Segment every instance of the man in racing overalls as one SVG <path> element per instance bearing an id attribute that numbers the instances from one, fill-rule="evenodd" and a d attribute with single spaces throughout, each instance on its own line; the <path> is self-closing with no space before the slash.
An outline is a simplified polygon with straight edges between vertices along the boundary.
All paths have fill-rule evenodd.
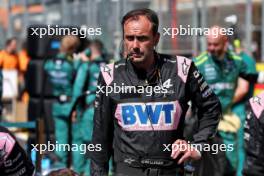
<path id="1" fill-rule="evenodd" d="M 259 96 L 252 97 L 247 105 L 247 113 L 246 120 L 244 126 L 244 136 L 245 144 L 246 156 L 244 164 L 243 173 L 244 176 L 262 176 L 264 172 L 264 153 L 263 155 L 264 147 L 264 116 L 263 112 L 264 108 L 264 92 L 263 92 L 258 95 Z"/>
<path id="2" fill-rule="evenodd" d="M 215 138 L 218 142 L 221 141 L 226 145 L 233 145 L 233 150 L 227 150 L 224 155 L 219 154 L 217 155 L 211 155 L 211 164 L 213 159 L 215 163 L 215 166 L 212 170 L 216 171 L 216 174 L 223 175 L 235 175 L 238 164 L 237 157 L 238 159 L 237 150 L 238 144 L 237 137 L 237 133 L 240 127 L 240 118 L 231 112 L 232 105 L 237 102 L 234 102 L 234 95 L 238 78 L 241 77 L 247 80 L 255 82 L 258 78 L 258 74 L 247 69 L 246 65 L 241 58 L 231 51 L 227 49 L 228 42 L 226 34 L 222 34 L 223 28 L 217 26 L 213 26 L 210 30 L 209 36 L 208 34 L 207 39 L 207 51 L 203 53 L 199 56 L 194 59 L 195 64 L 200 72 L 203 74 L 206 81 L 214 91 L 220 100 L 222 108 L 223 115 L 224 115 L 219 124 L 218 129 L 218 133 L 220 138 Z M 210 174 L 214 175 L 213 173 Z"/>
<path id="3" fill-rule="evenodd" d="M 23 149 L 16 140 L 16 139 L 12 133 L 7 129 L 1 126 L 0 127 L 0 175 L 3 176 L 8 176 L 15 175 L 17 176 L 22 175 L 29 176 L 33 176 L 34 170 L 34 166 L 32 162 Z"/>
<path id="4" fill-rule="evenodd" d="M 98 83 L 98 87 L 96 95 L 95 107 L 94 124 L 92 142 L 95 146 L 95 151 L 91 153 L 91 176 L 103 176 L 108 174 L 108 160 L 113 154 L 114 170 L 114 175 L 121 175 L 136 176 L 149 175 L 154 176 L 158 175 L 175 176 L 179 169 L 180 171 L 184 161 L 191 160 L 197 160 L 201 158 L 201 151 L 192 148 L 183 138 L 184 119 L 188 106 L 189 99 L 199 108 L 199 131 L 195 134 L 193 143 L 204 145 L 208 140 L 214 136 L 221 114 L 221 109 L 219 101 L 213 92 L 206 84 L 201 75 L 191 60 L 180 56 L 173 56 L 156 53 L 155 48 L 159 41 L 158 24 L 158 17 L 154 11 L 147 9 L 139 9 L 128 12 L 123 18 L 122 22 L 124 47 L 127 58 L 115 63 L 101 67 Z M 183 146 L 182 150 L 175 146 Z"/>

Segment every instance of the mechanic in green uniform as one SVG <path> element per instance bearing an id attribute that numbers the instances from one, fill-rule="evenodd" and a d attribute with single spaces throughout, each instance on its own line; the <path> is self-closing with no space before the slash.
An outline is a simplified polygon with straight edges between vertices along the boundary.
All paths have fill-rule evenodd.
<path id="1" fill-rule="evenodd" d="M 238 161 L 237 176 L 242 176 L 242 171 L 244 163 L 245 158 L 244 141 L 244 124 L 246 116 L 245 105 L 249 98 L 253 96 L 254 87 L 254 83 L 250 83 L 242 78 L 239 78 L 237 87 L 233 101 L 233 102 L 237 102 L 233 105 L 232 110 L 232 112 L 236 114 L 240 119 L 241 123 L 241 127 L 239 128 L 238 135 Z M 256 64 L 255 60 L 243 51 L 241 47 L 240 41 L 238 39 L 234 40 L 234 49 L 236 53 L 237 54 L 241 57 L 244 62 L 246 63 L 248 71 L 252 73 L 256 73 Z"/>
<path id="2" fill-rule="evenodd" d="M 75 113 L 75 120 L 78 125 L 76 126 L 80 132 L 80 133 L 73 132 L 73 143 L 78 144 L 90 144 L 91 138 L 92 140 L 93 119 L 94 110 L 95 92 L 97 88 L 97 80 L 99 75 L 100 69 L 100 65 L 103 64 L 103 58 L 101 54 L 102 47 L 100 42 L 97 40 L 93 40 L 90 45 L 90 48 L 88 48 L 81 54 L 80 54 L 82 62 L 78 69 L 75 80 L 73 90 L 73 100 L 75 101 L 81 95 L 86 91 L 90 91 L 89 95 L 85 96 L 83 102 L 81 101 Z M 89 151 L 86 155 L 82 155 L 77 159 L 76 157 L 76 162 L 80 162 L 78 168 L 75 168 L 75 171 L 82 171 L 79 173 L 84 173 L 85 176 L 90 176 L 90 166 Z"/>
<path id="3" fill-rule="evenodd" d="M 49 82 L 52 85 L 53 95 L 59 100 L 52 105 L 52 115 L 54 119 L 55 125 L 55 136 L 57 144 L 68 144 L 68 120 L 71 108 L 72 108 L 72 102 L 71 102 L 73 86 L 75 72 L 72 58 L 73 54 L 80 45 L 80 41 L 78 37 L 69 35 L 63 37 L 61 41 L 60 50 L 59 54 L 53 59 L 47 60 L 44 66 L 44 70 L 46 71 Z M 55 153 L 59 160 L 54 164 L 54 167 L 66 167 L 67 157 L 67 150 L 63 152 L 63 147 L 58 148 L 60 149 L 56 148 Z"/>
<path id="4" fill-rule="evenodd" d="M 240 122 L 239 118 L 231 112 L 231 108 L 233 104 L 233 99 L 235 91 L 237 85 L 237 81 L 240 76 L 249 79 L 249 71 L 246 66 L 241 57 L 230 51 L 227 48 L 228 43 L 226 35 L 221 35 L 222 28 L 218 26 L 215 26 L 210 29 L 210 33 L 207 37 L 207 52 L 202 53 L 202 54 L 194 59 L 194 61 L 199 70 L 203 75 L 206 81 L 214 91 L 220 100 L 222 106 L 223 118 L 220 122 L 218 129 L 218 133 L 222 142 L 228 146 L 233 146 L 233 150 L 227 150 L 223 156 L 224 157 L 219 159 L 220 155 L 216 156 L 215 160 L 218 164 L 214 169 L 219 171 L 220 175 L 233 175 L 236 173 L 237 165 L 237 133 L 240 126 Z M 205 85 L 200 88 L 202 89 L 207 86 Z M 216 35 L 215 31 L 219 32 Z"/>

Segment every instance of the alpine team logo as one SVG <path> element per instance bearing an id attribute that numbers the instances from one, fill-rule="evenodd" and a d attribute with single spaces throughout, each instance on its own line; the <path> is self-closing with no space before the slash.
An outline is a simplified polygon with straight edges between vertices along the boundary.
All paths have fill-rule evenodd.
<path id="1" fill-rule="evenodd" d="M 107 85 L 110 85 L 113 80 L 114 76 L 113 73 L 114 75 L 114 65 L 113 63 L 111 64 L 105 65 L 101 67 L 100 68 L 102 74 L 105 81 Z"/>
<path id="2" fill-rule="evenodd" d="M 103 72 L 106 72 L 111 78 L 111 69 L 106 65 L 101 68 L 103 68 Z"/>
<path id="3" fill-rule="evenodd" d="M 162 102 L 140 103 L 126 103 L 118 104 L 115 114 L 116 119 L 117 119 L 120 126 L 126 131 L 140 131 L 163 130 L 173 130 L 177 129 L 179 121 L 182 111 L 178 101 L 174 101 L 172 102 Z"/>
<path id="4" fill-rule="evenodd" d="M 264 98 L 263 100 L 264 94 L 262 93 L 250 99 L 250 104 L 253 112 L 258 119 L 260 118 L 262 113 L 264 109 Z"/>
<path id="5" fill-rule="evenodd" d="M 184 75 L 187 75 L 188 73 L 189 66 L 186 62 L 186 59 L 184 59 L 184 62 L 182 64 L 182 71 Z"/>

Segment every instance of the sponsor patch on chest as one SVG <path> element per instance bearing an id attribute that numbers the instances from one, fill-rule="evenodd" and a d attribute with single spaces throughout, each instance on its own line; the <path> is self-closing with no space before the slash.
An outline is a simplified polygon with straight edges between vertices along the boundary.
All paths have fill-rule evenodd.
<path id="1" fill-rule="evenodd" d="M 217 79 L 217 72 L 213 65 L 209 64 L 206 64 L 204 70 L 205 71 L 204 75 L 206 80 L 208 81 L 209 80 L 213 80 Z"/>
<path id="2" fill-rule="evenodd" d="M 126 131 L 139 131 L 162 130 L 173 130 L 177 129 L 181 114 L 182 114 L 182 110 L 180 106 L 178 101 L 174 101 L 170 102 L 161 102 L 139 103 L 128 103 L 118 104 L 116 110 L 115 114 L 115 118 L 118 120 L 118 124 Z"/>

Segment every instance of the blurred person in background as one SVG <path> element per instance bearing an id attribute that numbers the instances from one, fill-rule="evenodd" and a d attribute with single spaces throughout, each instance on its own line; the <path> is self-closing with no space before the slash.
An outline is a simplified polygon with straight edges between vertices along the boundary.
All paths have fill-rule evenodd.
<path id="1" fill-rule="evenodd" d="M 0 52 L 0 66 L 5 70 L 17 70 L 19 68 L 19 64 L 17 52 L 17 39 L 15 38 L 11 38 L 7 40 L 5 44 L 5 48 L 1 51 Z"/>
<path id="2" fill-rule="evenodd" d="M 3 75 L 2 70 L 17 70 L 18 72 L 18 78 L 20 74 L 19 69 L 18 61 L 17 48 L 17 40 L 14 36 L 13 38 L 8 39 L 5 44 L 5 48 L 4 49 L 0 51 L 0 66 L 1 70 L 0 77 L 0 85 L 1 83 L 0 90 L 0 95 L 2 99 L 3 87 Z M 2 118 L 2 114 L 3 106 L 2 101 L 1 100 L 0 110 L 1 115 L 0 122 Z"/>
<path id="3" fill-rule="evenodd" d="M 21 100 L 23 94 L 25 89 L 25 78 L 24 80 L 25 71 L 26 71 L 29 60 L 26 49 L 26 45 L 24 44 L 23 43 L 21 51 L 17 52 L 17 44 L 18 42 L 16 38 L 11 38 L 6 41 L 6 43 L 5 48 L 1 51 L 0 52 L 0 65 L 3 70 L 16 70 L 18 73 L 18 88 L 19 92 L 18 99 Z M 28 100 L 28 96 L 25 96 L 25 100 Z"/>
<path id="4" fill-rule="evenodd" d="M 48 79 L 51 84 L 53 91 L 53 96 L 57 97 L 57 102 L 53 103 L 52 108 L 52 115 L 54 119 L 55 125 L 55 137 L 58 144 L 68 144 L 68 122 L 72 105 L 72 95 L 74 79 L 75 79 L 76 70 L 74 69 L 73 56 L 80 44 L 80 41 L 78 37 L 70 35 L 62 37 L 60 46 L 60 50 L 56 57 L 45 62 L 44 68 L 47 73 Z M 56 150 L 55 153 L 59 160 L 55 162 L 53 166 L 56 167 L 62 167 L 62 168 L 66 167 L 67 157 L 67 151 Z M 73 130 L 76 128 L 73 122 Z"/>
<path id="5" fill-rule="evenodd" d="M 239 78 L 238 81 L 236 90 L 234 96 L 233 100 L 234 104 L 232 108 L 232 112 L 236 114 L 240 118 L 241 124 L 241 126 L 238 131 L 238 161 L 237 176 L 242 176 L 242 171 L 245 158 L 244 141 L 244 125 L 246 116 L 245 105 L 249 98 L 253 96 L 254 87 L 254 83 L 251 83 L 246 80 L 242 78 Z M 241 57 L 244 62 L 245 62 L 250 73 L 256 73 L 256 64 L 255 60 L 246 53 L 243 49 L 241 45 L 241 43 L 239 39 L 235 39 L 233 43 L 234 47 L 235 53 Z"/>
<path id="6" fill-rule="evenodd" d="M 223 117 L 220 121 L 218 128 L 218 133 L 216 137 L 212 142 L 219 145 L 223 143 L 227 146 L 231 144 L 233 146 L 233 150 L 228 150 L 225 152 L 218 151 L 220 152 L 216 155 L 211 155 L 209 152 L 208 158 L 204 161 L 208 160 L 211 162 L 207 162 L 212 166 L 206 165 L 205 172 L 200 175 L 217 175 L 234 176 L 236 173 L 238 165 L 238 157 L 237 153 L 238 141 L 237 137 L 238 131 L 241 127 L 241 123 L 239 117 L 230 111 L 232 107 L 237 101 L 235 94 L 236 87 L 239 76 L 247 80 L 254 82 L 259 78 L 257 73 L 253 72 L 247 68 L 241 57 L 240 57 L 231 51 L 227 49 L 228 45 L 228 41 L 227 36 L 220 32 L 223 28 L 219 26 L 214 26 L 210 29 L 210 33 L 207 37 L 207 51 L 202 53 L 202 54 L 194 59 L 195 64 L 203 75 L 206 81 L 214 91 L 220 100 L 222 108 Z M 215 35 L 214 31 L 218 31 L 217 35 Z"/>
<path id="7" fill-rule="evenodd" d="M 81 54 L 82 56 L 82 54 L 89 55 L 90 57 L 91 52 L 89 47 L 90 47 L 91 40 L 87 39 L 86 39 L 83 44 L 83 46 L 82 51 L 81 49 L 78 53 L 74 53 L 73 57 L 74 61 L 74 68 L 77 70 L 82 63 L 83 63 L 82 58 Z"/>
<path id="8" fill-rule="evenodd" d="M 27 69 L 30 59 L 29 55 L 28 57 L 27 47 L 27 43 L 24 41 L 22 44 L 21 50 L 18 53 L 18 60 L 20 72 L 19 77 L 19 100 L 21 100 L 25 103 L 28 102 L 29 98 L 29 96 L 27 92 L 25 92 L 25 74 L 27 70 Z"/>
<path id="9" fill-rule="evenodd" d="M 80 100 L 80 104 L 74 114 L 74 120 L 76 129 L 73 129 L 74 133 L 73 134 L 73 143 L 78 144 L 87 144 L 87 145 L 91 143 L 93 124 L 94 107 L 95 93 L 97 86 L 97 81 L 99 74 L 100 70 L 100 66 L 104 61 L 102 56 L 102 52 L 103 44 L 98 40 L 93 40 L 90 44 L 80 55 L 82 63 L 79 65 L 73 87 L 73 93 L 72 97 L 73 101 L 76 101 L 78 97 L 87 91 L 91 92 Z M 77 157 L 72 159 L 75 164 L 75 169 L 77 172 L 82 173 L 86 176 L 90 176 L 90 162 L 89 151 L 87 151 L 87 154 L 81 154 Z"/>
<path id="10" fill-rule="evenodd" d="M 27 67 L 30 60 L 30 57 L 28 56 L 27 47 L 27 42 L 23 42 L 21 46 L 21 50 L 18 53 L 19 67 L 21 71 L 21 72 L 25 73 L 27 71 Z"/>

